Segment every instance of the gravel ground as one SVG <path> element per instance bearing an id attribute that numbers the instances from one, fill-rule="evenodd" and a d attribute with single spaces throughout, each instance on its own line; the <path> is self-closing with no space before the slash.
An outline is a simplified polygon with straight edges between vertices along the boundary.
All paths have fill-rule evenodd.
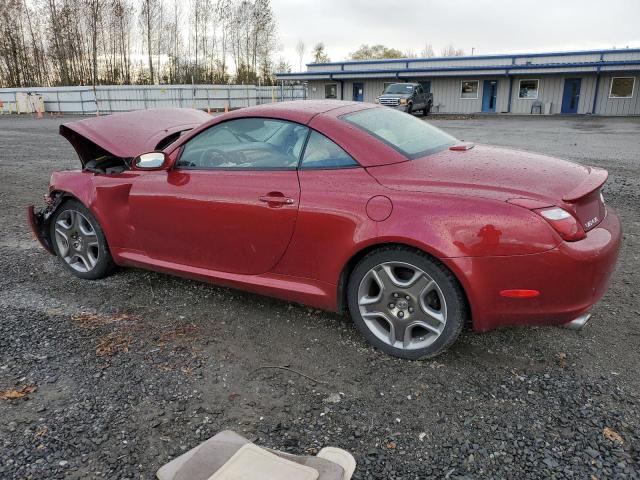
<path id="1" fill-rule="evenodd" d="M 159 466 L 223 429 L 233 429 L 262 445 L 300 454 L 314 453 L 327 444 L 350 450 L 359 464 L 354 479 L 577 478 L 581 479 L 640 478 L 640 326 L 639 271 L 640 241 L 640 119 L 568 118 L 498 118 L 459 120 L 434 119 L 434 123 L 462 139 L 539 151 L 606 168 L 612 174 L 604 195 L 621 215 L 625 231 L 623 249 L 611 289 L 594 311 L 594 319 L 581 333 L 555 328 L 510 328 L 483 334 L 466 332 L 449 352 L 433 361 L 401 361 L 376 352 L 361 339 L 348 318 L 280 301 L 136 269 L 121 270 L 107 279 L 91 283 L 73 278 L 30 237 L 23 207 L 40 199 L 52 170 L 75 168 L 79 164 L 71 147 L 56 132 L 63 119 L 0 116 L 0 392 L 15 388 L 26 395 L 18 399 L 0 400 L 0 478 L 151 478 Z M 310 377 L 286 370 L 259 367 L 287 366 Z"/>

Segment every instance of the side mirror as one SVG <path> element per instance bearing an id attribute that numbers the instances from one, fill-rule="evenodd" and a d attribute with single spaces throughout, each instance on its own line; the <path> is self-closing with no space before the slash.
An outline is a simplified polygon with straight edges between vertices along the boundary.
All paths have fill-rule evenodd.
<path id="1" fill-rule="evenodd" d="M 156 151 L 143 154 L 138 156 L 133 159 L 132 165 L 134 169 L 143 170 L 161 170 L 167 163 L 168 158 L 165 152 L 160 152 Z"/>

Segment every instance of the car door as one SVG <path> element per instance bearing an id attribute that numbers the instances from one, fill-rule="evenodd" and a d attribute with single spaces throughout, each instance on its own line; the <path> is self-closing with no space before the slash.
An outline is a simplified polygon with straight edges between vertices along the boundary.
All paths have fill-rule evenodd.
<path id="1" fill-rule="evenodd" d="M 153 259 L 169 263 L 239 274 L 262 274 L 273 268 L 287 249 L 296 221 L 300 192 L 296 169 L 308 131 L 307 127 L 295 123 L 265 118 L 240 118 L 216 124 L 185 143 L 173 168 L 168 171 L 147 172 L 135 181 L 130 192 L 130 215 L 138 249 Z"/>
<path id="2" fill-rule="evenodd" d="M 417 93 L 416 102 L 418 104 L 419 108 L 423 108 L 427 105 L 424 104 L 426 103 L 424 91 L 421 85 L 417 85 L 416 90 Z"/>

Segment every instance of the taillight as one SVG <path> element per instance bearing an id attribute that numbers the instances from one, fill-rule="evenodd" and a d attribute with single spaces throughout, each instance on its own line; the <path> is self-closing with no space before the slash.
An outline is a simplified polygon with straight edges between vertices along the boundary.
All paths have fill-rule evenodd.
<path id="1" fill-rule="evenodd" d="M 558 233 L 565 241 L 577 241 L 586 238 L 586 233 L 575 217 L 565 210 L 559 207 L 552 207 L 534 210 L 546 220 Z"/>

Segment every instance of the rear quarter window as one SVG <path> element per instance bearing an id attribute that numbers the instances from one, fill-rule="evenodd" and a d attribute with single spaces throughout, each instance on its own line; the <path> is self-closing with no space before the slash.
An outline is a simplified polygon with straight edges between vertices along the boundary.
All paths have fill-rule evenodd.
<path id="1" fill-rule="evenodd" d="M 307 142 L 301 164 L 301 169 L 327 169 L 348 168 L 360 166 L 357 162 L 339 146 L 325 136 L 315 131 L 312 131 Z"/>

